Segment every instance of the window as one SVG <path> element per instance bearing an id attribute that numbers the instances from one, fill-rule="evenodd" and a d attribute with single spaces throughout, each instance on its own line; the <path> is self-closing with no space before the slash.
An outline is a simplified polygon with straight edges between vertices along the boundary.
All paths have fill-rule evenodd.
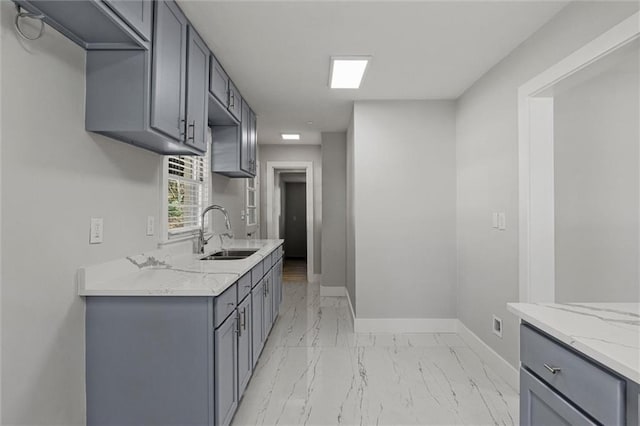
<path id="1" fill-rule="evenodd" d="M 258 198 L 259 192 L 259 178 L 257 173 L 254 178 L 250 178 L 246 179 L 246 203 L 245 207 L 246 211 L 246 223 L 247 227 L 256 227 L 258 220 L 258 210 L 259 202 Z M 256 164 L 256 170 L 259 170 L 259 164 Z"/>
<path id="2" fill-rule="evenodd" d="M 166 222 L 167 238 L 170 239 L 180 234 L 190 234 L 199 229 L 201 225 L 200 219 L 203 209 L 208 205 L 209 199 L 210 164 L 209 150 L 205 156 L 166 156 L 165 161 L 165 179 L 166 191 L 164 191 L 166 198 Z"/>

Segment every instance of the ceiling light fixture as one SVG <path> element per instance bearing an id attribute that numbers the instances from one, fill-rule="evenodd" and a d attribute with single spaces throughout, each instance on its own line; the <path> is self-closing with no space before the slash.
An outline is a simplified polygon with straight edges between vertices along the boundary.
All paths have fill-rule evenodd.
<path id="1" fill-rule="evenodd" d="M 330 88 L 335 89 L 358 89 L 360 86 L 371 57 L 367 56 L 353 56 L 349 57 L 331 57 L 330 82 Z"/>
<path id="2" fill-rule="evenodd" d="M 296 133 L 282 133 L 281 136 L 282 136 L 282 140 L 300 140 L 300 134 Z"/>

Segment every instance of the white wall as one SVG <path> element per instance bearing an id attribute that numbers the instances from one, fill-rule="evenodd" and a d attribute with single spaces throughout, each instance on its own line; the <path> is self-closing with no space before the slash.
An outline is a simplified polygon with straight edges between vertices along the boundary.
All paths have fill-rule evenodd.
<path id="1" fill-rule="evenodd" d="M 337 286 L 344 287 L 346 283 L 346 176 L 347 169 L 346 162 L 346 135 L 343 131 L 339 133 L 322 133 L 322 163 L 323 175 L 322 198 L 323 202 L 322 206 L 322 261 L 323 265 L 321 282 L 325 286 Z"/>
<path id="2" fill-rule="evenodd" d="M 638 302 L 640 298 L 640 286 L 638 270 L 638 223 L 640 216 L 638 205 L 639 184 L 638 163 L 640 134 L 639 125 L 640 110 L 639 106 L 640 78 L 638 71 L 638 51 L 614 67 L 586 82 L 554 96 L 555 224 L 555 244 L 556 300 L 572 302 Z"/>
<path id="3" fill-rule="evenodd" d="M 247 232 L 253 231 L 247 229 L 246 222 L 241 216 L 241 211 L 245 209 L 245 201 L 246 179 L 238 178 L 230 178 L 213 173 L 211 180 L 212 192 L 211 204 L 217 204 L 227 209 L 230 219 L 232 230 L 235 238 L 240 239 L 248 239 Z M 215 234 L 225 233 L 226 229 L 223 215 L 219 212 L 213 211 L 208 213 L 210 222 L 213 219 L 213 230 Z M 259 237 L 259 232 L 257 232 L 255 237 Z M 217 235 L 214 239 L 218 239 Z"/>
<path id="4" fill-rule="evenodd" d="M 357 315 L 357 309 L 356 280 L 355 271 L 356 267 L 355 244 L 355 220 L 354 197 L 354 130 L 353 113 L 347 131 L 346 154 L 346 196 L 347 200 L 346 209 L 346 239 L 346 285 L 348 294 L 353 312 Z"/>
<path id="5" fill-rule="evenodd" d="M 19 41 L 13 30 L 14 5 L 10 2 L 0 2 L 3 64 L 2 77 L 2 241 L 3 266 L 2 273 L 2 424 L 80 425 L 85 423 L 84 318 L 84 301 L 77 294 L 75 276 L 78 266 L 100 262 L 155 248 L 158 238 L 145 236 L 146 218 L 149 214 L 159 218 L 159 183 L 162 160 L 158 155 L 84 131 L 85 52 L 49 27 L 41 40 L 27 43 Z M 88 245 L 90 217 L 104 217 L 104 244 Z"/>
<path id="6" fill-rule="evenodd" d="M 314 266 L 315 274 L 321 274 L 321 252 L 322 206 L 322 162 L 321 149 L 319 145 L 259 145 L 259 153 L 261 180 L 260 200 L 261 220 L 261 232 L 263 237 L 266 238 L 267 227 L 266 222 L 267 218 L 266 209 L 266 182 L 267 184 L 266 172 L 267 162 L 272 161 L 309 161 L 313 162 L 314 198 L 313 202 L 314 208 Z"/>
<path id="7" fill-rule="evenodd" d="M 518 365 L 518 323 L 516 317 L 506 311 L 506 302 L 518 301 L 518 211 L 517 90 L 519 86 L 633 13 L 638 7 L 636 2 L 573 2 L 480 79 L 457 102 L 457 172 L 458 316 L 466 326 L 514 366 Z M 507 230 L 502 232 L 492 230 L 491 213 L 495 211 L 506 211 Z M 491 318 L 494 313 L 503 318 L 503 338 L 500 339 L 491 333 Z"/>
<path id="8" fill-rule="evenodd" d="M 377 102 L 356 102 L 354 108 L 354 206 L 356 229 L 355 235 L 356 301 L 358 318 L 455 318 L 455 109 L 452 101 L 381 101 Z"/>
<path id="9" fill-rule="evenodd" d="M 0 160 L 0 226 L 2 262 L 0 311 L 2 328 L 1 363 L 1 424 L 44 425 L 85 425 L 84 302 L 77 294 L 75 278 L 77 267 L 98 263 L 156 248 L 160 235 L 146 237 L 146 218 L 150 215 L 160 219 L 162 162 L 160 155 L 84 131 L 85 51 L 48 27 L 40 40 L 24 43 L 13 31 L 14 6 L 12 2 L 1 1 L 0 45 L 2 68 L 0 109 L 2 153 Z M 229 208 L 237 237 L 245 231 L 238 215 L 244 204 L 244 179 L 234 180 L 215 175 L 212 183 L 213 201 Z M 102 217 L 104 221 L 104 244 L 88 245 L 90 217 Z M 215 215 L 216 228 L 223 223 L 222 217 Z"/>

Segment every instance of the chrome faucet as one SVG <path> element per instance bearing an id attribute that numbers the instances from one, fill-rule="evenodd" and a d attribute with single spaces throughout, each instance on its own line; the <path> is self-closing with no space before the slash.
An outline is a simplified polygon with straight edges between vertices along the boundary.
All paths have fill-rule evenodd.
<path id="1" fill-rule="evenodd" d="M 199 231 L 199 234 L 197 246 L 196 253 L 204 253 L 204 247 L 206 243 L 210 240 L 213 235 L 206 239 L 204 235 L 205 233 L 205 216 L 209 211 L 214 210 L 218 210 L 222 212 L 225 218 L 225 225 L 227 229 L 227 233 L 220 235 L 221 246 L 222 244 L 222 236 L 233 237 L 231 230 L 230 222 L 227 210 L 221 206 L 217 205 L 210 205 L 204 209 L 201 215 L 201 227 Z"/>

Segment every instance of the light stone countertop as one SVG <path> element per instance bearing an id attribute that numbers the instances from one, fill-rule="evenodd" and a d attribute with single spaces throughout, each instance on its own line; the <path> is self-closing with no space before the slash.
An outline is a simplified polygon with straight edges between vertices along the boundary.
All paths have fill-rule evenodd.
<path id="1" fill-rule="evenodd" d="M 77 276 L 78 292 L 79 296 L 218 296 L 241 277 L 248 272 L 274 250 L 283 243 L 283 240 L 234 240 L 225 246 L 225 249 L 244 249 L 255 248 L 259 250 L 245 259 L 229 260 L 202 261 L 199 259 L 220 249 L 218 246 L 206 249 L 204 254 L 191 254 L 191 243 L 178 245 L 172 248 L 164 248 L 96 265 L 79 268 Z"/>
<path id="2" fill-rule="evenodd" d="M 525 321 L 621 375 L 640 384 L 640 303 L 554 303 L 542 304 L 520 303 L 509 303 L 507 309 Z"/>

